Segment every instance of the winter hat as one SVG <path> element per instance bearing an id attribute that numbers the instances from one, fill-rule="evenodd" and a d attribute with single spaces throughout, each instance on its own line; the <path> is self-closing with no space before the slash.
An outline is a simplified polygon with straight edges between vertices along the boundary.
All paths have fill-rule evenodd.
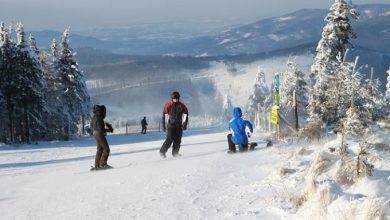
<path id="1" fill-rule="evenodd" d="M 104 119 L 106 115 L 106 107 L 103 105 L 94 105 L 93 108 L 93 113 L 96 115 L 98 115 Z"/>
<path id="2" fill-rule="evenodd" d="M 180 95 L 179 92 L 176 91 L 172 93 L 171 98 L 174 99 L 180 99 Z"/>

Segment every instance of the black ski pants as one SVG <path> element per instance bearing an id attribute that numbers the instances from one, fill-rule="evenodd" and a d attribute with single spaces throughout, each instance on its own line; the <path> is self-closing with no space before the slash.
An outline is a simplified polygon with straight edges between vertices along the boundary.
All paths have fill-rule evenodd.
<path id="1" fill-rule="evenodd" d="M 232 134 L 228 134 L 227 136 L 229 151 L 234 152 L 236 152 L 236 144 L 233 143 L 232 138 Z M 239 150 L 240 152 L 247 151 L 248 149 L 248 145 L 246 144 L 239 144 L 238 147 L 239 145 Z"/>
<path id="2" fill-rule="evenodd" d="M 164 153 L 165 154 L 167 152 L 173 142 L 172 151 L 172 155 L 177 155 L 179 152 L 181 142 L 183 131 L 183 129 L 181 128 L 168 128 L 167 131 L 167 136 L 165 141 L 160 149 L 160 153 Z"/>
<path id="3" fill-rule="evenodd" d="M 110 153 L 110 149 L 106 138 L 104 134 L 101 132 L 94 131 L 93 134 L 96 141 L 97 146 L 97 150 L 95 160 L 95 167 L 107 165 L 107 161 Z"/>
<path id="4" fill-rule="evenodd" d="M 147 128 L 147 126 L 142 125 L 141 135 L 142 134 L 146 134 Z"/>

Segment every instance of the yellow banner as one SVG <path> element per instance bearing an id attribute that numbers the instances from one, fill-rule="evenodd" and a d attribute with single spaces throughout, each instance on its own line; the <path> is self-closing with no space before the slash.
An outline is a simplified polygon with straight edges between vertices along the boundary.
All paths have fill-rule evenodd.
<path id="1" fill-rule="evenodd" d="M 276 106 L 273 106 L 271 112 L 271 123 L 276 124 L 278 124 L 278 108 L 280 107 Z"/>

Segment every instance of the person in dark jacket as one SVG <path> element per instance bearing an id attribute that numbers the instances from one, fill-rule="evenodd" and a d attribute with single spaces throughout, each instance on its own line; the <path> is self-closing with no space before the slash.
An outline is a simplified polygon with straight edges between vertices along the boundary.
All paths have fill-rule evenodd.
<path id="1" fill-rule="evenodd" d="M 162 123 L 163 131 L 167 131 L 167 136 L 165 141 L 160 149 L 160 153 L 161 157 L 166 158 L 166 153 L 170 147 L 173 142 L 172 150 L 172 154 L 174 157 L 181 156 L 179 153 L 183 130 L 187 130 L 188 120 L 188 109 L 183 103 L 179 101 L 180 97 L 179 92 L 173 92 L 171 96 L 171 101 L 168 102 L 164 107 L 162 119 Z M 166 121 L 167 118 L 167 123 Z"/>
<path id="2" fill-rule="evenodd" d="M 240 108 L 236 106 L 233 110 L 233 114 L 234 118 L 229 122 L 229 129 L 231 133 L 227 135 L 229 149 L 228 153 L 235 153 L 236 151 L 236 145 L 240 146 L 238 147 L 240 152 L 249 150 L 248 149 L 248 137 L 252 136 L 253 131 L 253 127 L 251 123 L 249 121 L 242 118 L 242 112 Z"/>
<path id="3" fill-rule="evenodd" d="M 147 126 L 148 124 L 146 120 L 146 117 L 144 117 L 141 121 L 142 131 L 141 129 L 141 134 L 146 134 Z"/>
<path id="4" fill-rule="evenodd" d="M 97 150 L 95 160 L 95 169 L 100 169 L 111 168 L 111 166 L 107 164 L 107 162 L 110 152 L 110 150 L 106 137 L 107 132 L 113 132 L 113 129 L 111 124 L 104 122 L 104 119 L 106 115 L 106 107 L 103 105 L 94 105 L 93 108 L 93 114 L 94 114 L 91 120 L 91 127 L 93 131 L 93 135 L 96 141 L 97 146 Z"/>

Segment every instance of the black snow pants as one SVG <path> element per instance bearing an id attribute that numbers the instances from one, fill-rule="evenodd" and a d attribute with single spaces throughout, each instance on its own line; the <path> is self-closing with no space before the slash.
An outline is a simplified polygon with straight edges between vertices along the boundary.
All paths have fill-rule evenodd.
<path id="1" fill-rule="evenodd" d="M 95 138 L 97 146 L 97 150 L 95 160 L 95 167 L 97 167 L 107 165 L 107 161 L 110 153 L 110 149 L 106 138 L 102 132 L 100 132 L 94 131 L 93 134 Z"/>
<path id="2" fill-rule="evenodd" d="M 233 143 L 232 138 L 232 134 L 228 134 L 227 136 L 229 151 L 234 152 L 236 152 L 236 144 Z M 238 147 L 239 145 L 239 150 L 240 152 L 247 151 L 248 149 L 248 144 L 239 144 Z"/>
<path id="3" fill-rule="evenodd" d="M 147 128 L 147 126 L 142 125 L 141 135 L 142 134 L 146 134 Z"/>
<path id="4" fill-rule="evenodd" d="M 178 154 L 179 152 L 181 142 L 183 131 L 184 130 L 180 127 L 178 128 L 168 128 L 167 131 L 167 136 L 165 141 L 160 149 L 160 153 L 164 153 L 165 154 L 167 152 L 173 142 L 172 152 L 173 157 L 174 156 Z"/>

